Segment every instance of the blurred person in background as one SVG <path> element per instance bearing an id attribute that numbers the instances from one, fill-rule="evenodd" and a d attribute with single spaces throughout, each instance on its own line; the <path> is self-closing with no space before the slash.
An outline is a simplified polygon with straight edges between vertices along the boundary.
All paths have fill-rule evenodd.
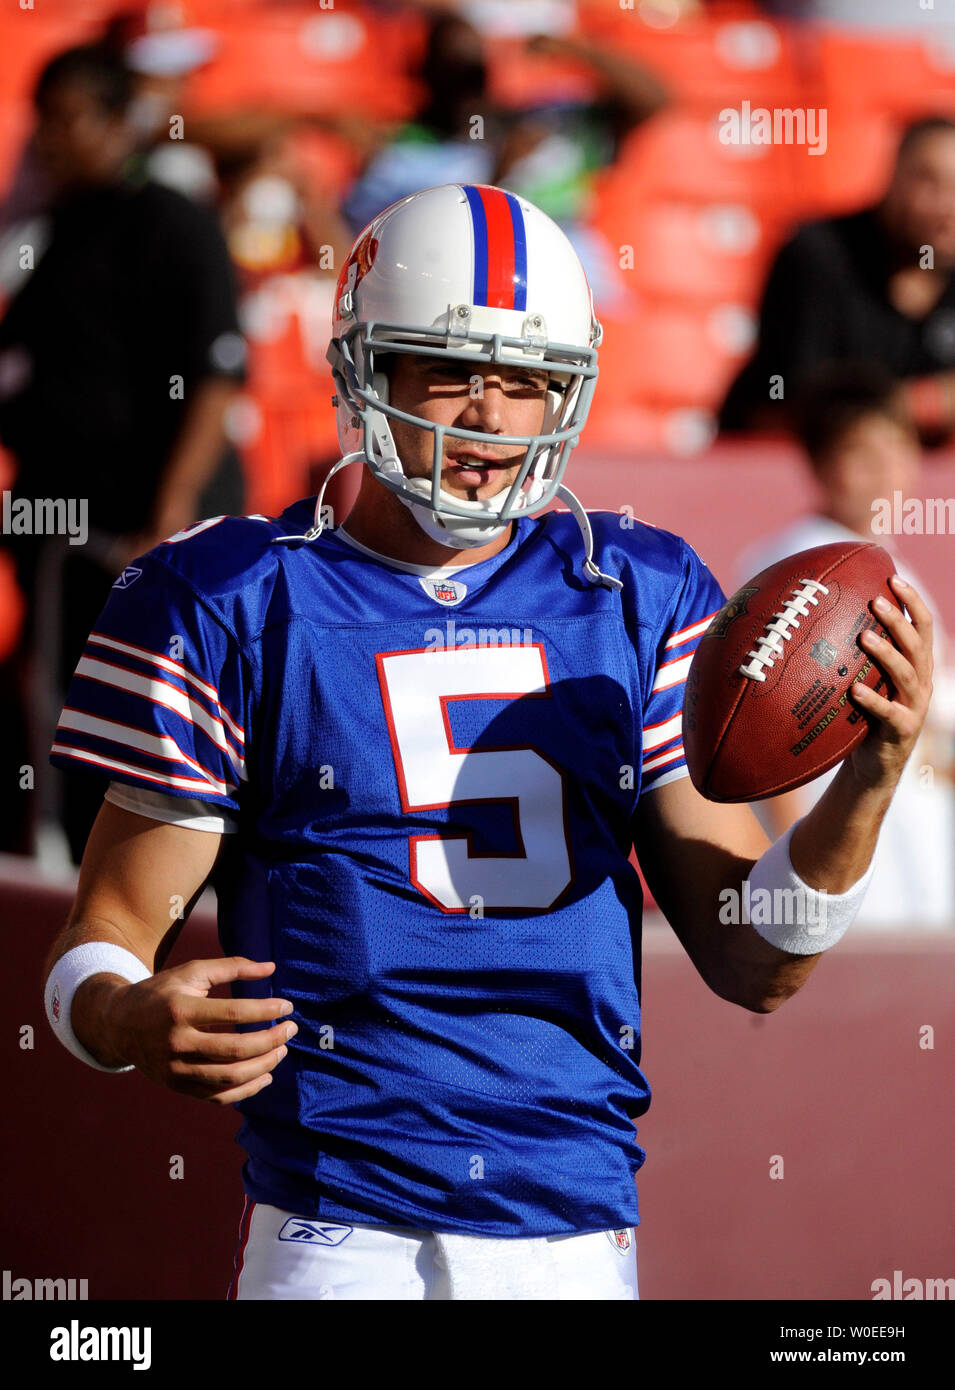
<path id="1" fill-rule="evenodd" d="M 129 161 L 139 161 L 147 177 L 206 201 L 214 200 L 216 188 L 211 157 L 202 144 L 217 133 L 221 118 L 188 121 L 187 138 L 170 140 L 170 117 L 185 112 L 188 77 L 213 58 L 218 48 L 218 37 L 213 31 L 188 25 L 182 6 L 156 2 L 134 10 L 119 10 L 106 23 L 96 42 L 115 53 L 131 75 L 132 89 L 125 116 L 132 138 Z M 22 225 L 46 216 L 57 198 L 57 186 L 38 150 L 36 132 L 27 141 L 0 206 L 0 235 L 14 228 L 19 236 Z"/>
<path id="2" fill-rule="evenodd" d="M 723 430 L 788 428 L 788 403 L 795 399 L 807 374 L 820 363 L 841 360 L 871 360 L 903 382 L 908 409 L 925 443 L 938 443 L 955 433 L 955 121 L 947 118 L 932 118 L 912 124 L 902 136 L 891 181 L 882 202 L 855 213 L 804 224 L 777 254 L 764 291 L 757 348 L 729 389 L 720 414 Z"/>
<path id="3" fill-rule="evenodd" d="M 237 106 L 195 111 L 189 88 L 191 75 L 215 60 L 221 42 L 216 32 L 191 22 L 184 6 L 159 0 L 143 8 L 120 11 L 108 24 L 102 41 L 115 50 L 136 76 L 136 93 L 130 108 L 130 119 L 140 134 L 137 155 L 150 179 L 212 204 L 223 196 L 222 176 L 255 165 L 274 166 L 287 137 L 300 128 L 326 123 L 308 112 L 260 106 Z M 331 241 L 344 256 L 352 241 L 330 200 L 321 206 L 318 189 L 301 211 L 306 225 L 321 217 L 320 245 Z M 282 174 L 304 199 L 303 180 L 291 176 L 287 167 Z M 181 137 L 171 137 L 171 122 L 177 129 L 181 120 Z"/>
<path id="4" fill-rule="evenodd" d="M 91 544 L 67 545 L 64 538 L 30 534 L 5 535 L 31 610 L 16 659 L 25 690 L 31 649 L 50 619 L 36 608 L 38 566 L 55 546 L 64 553 L 59 669 L 48 674 L 55 683 L 73 667 L 113 582 L 131 558 L 202 517 L 243 511 L 244 490 L 240 462 L 225 433 L 226 412 L 244 378 L 245 345 L 236 318 L 234 277 L 214 213 L 151 181 L 129 163 L 138 139 L 128 117 L 135 81 L 117 56 L 99 45 L 62 52 L 47 65 L 35 86 L 36 149 L 54 196 L 49 239 L 0 321 L 0 438 L 17 462 L 13 499 L 83 499 Z M 73 859 L 78 862 L 104 786 L 83 793 L 64 778 L 63 820 Z M 4 754 L 16 768 L 29 759 L 9 743 Z"/>
<path id="5" fill-rule="evenodd" d="M 221 45 L 217 32 L 191 22 L 185 5 L 156 1 L 137 8 L 119 10 L 108 20 L 96 42 L 114 52 L 131 74 L 134 87 L 126 117 L 134 137 L 129 169 L 212 206 L 220 194 L 216 165 L 268 156 L 278 142 L 300 126 L 314 122 L 307 113 L 249 107 L 196 112 L 192 109 L 190 78 L 215 59 Z M 56 192 L 40 158 L 34 136 L 27 141 L 12 181 L 0 204 L 0 238 L 10 228 L 47 214 Z M 351 239 L 337 223 L 339 237 L 347 250 Z M 335 216 L 331 204 L 325 216 Z"/>
<path id="6" fill-rule="evenodd" d="M 330 312 L 339 269 L 347 257 L 352 240 L 333 203 L 322 196 L 281 133 L 262 139 L 250 139 L 246 145 L 234 140 L 229 149 L 219 150 L 214 161 L 219 197 L 220 216 L 230 252 L 242 288 L 255 287 L 268 276 L 306 271 L 329 280 L 326 309 Z"/>
<path id="7" fill-rule="evenodd" d="M 426 50 L 420 76 L 427 93 L 426 104 L 415 120 L 395 132 L 343 129 L 364 149 L 364 168 L 342 202 L 342 212 L 354 235 L 387 206 L 418 189 L 454 181 L 502 186 L 531 200 L 559 224 L 581 257 L 598 306 L 610 312 L 624 308 L 630 291 L 619 269 L 618 255 L 601 234 L 585 224 L 593 175 L 614 161 L 623 138 L 666 105 L 667 93 L 650 73 L 630 59 L 578 35 L 532 34 L 526 41 L 528 54 L 574 60 L 592 72 L 604 90 L 598 102 L 557 102 L 520 111 L 503 110 L 490 102 L 487 44 L 479 29 L 451 6 L 425 6 L 431 10 Z"/>
<path id="8" fill-rule="evenodd" d="M 905 769 L 880 832 L 873 879 L 858 917 L 859 924 L 877 927 L 955 928 L 955 667 L 936 604 L 921 578 L 895 554 L 891 537 L 873 530 L 875 499 L 918 496 L 921 453 L 918 438 L 895 382 L 881 369 L 870 364 L 849 362 L 820 368 L 807 382 L 795 412 L 800 438 L 819 493 L 818 508 L 775 535 L 760 540 L 740 557 L 734 580 L 737 587 L 781 558 L 815 546 L 856 539 L 879 544 L 890 553 L 898 573 L 916 587 L 933 614 L 935 644 L 934 696 L 923 731 Z M 812 807 L 838 771 L 838 767 L 802 787 L 753 805 L 768 834 L 776 838 Z"/>

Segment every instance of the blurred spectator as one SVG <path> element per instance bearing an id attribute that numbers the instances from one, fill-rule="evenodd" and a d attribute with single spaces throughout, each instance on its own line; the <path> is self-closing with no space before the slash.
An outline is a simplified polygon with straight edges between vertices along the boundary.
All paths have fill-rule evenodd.
<path id="1" fill-rule="evenodd" d="M 106 26 L 101 41 L 118 55 L 135 77 L 135 94 L 129 109 L 129 122 L 137 133 L 137 153 L 147 177 L 189 196 L 212 202 L 217 191 L 213 164 L 195 120 L 187 117 L 187 84 L 191 75 L 214 58 L 220 43 L 214 31 L 189 24 L 181 6 L 159 2 L 116 13 Z M 183 128 L 179 138 L 170 139 L 170 119 L 181 116 Z"/>
<path id="2" fill-rule="evenodd" d="M 134 150 L 149 178 L 211 202 L 216 190 L 211 158 L 196 139 L 209 133 L 190 121 L 187 139 L 170 140 L 169 118 L 184 111 L 188 75 L 209 61 L 218 49 L 218 38 L 212 30 L 185 26 L 181 6 L 155 3 L 133 10 L 121 10 L 106 23 L 100 42 L 115 53 L 132 75 L 133 91 L 127 107 L 127 122 L 134 136 Z M 47 212 L 55 197 L 55 187 L 38 153 L 35 135 L 26 143 L 10 185 L 0 205 L 0 230 L 25 222 Z"/>
<path id="3" fill-rule="evenodd" d="M 819 509 L 773 536 L 760 541 L 741 556 L 735 581 L 739 586 L 778 559 L 818 545 L 857 539 L 878 543 L 890 553 L 900 575 L 914 585 L 932 611 L 934 627 L 935 691 L 924 731 L 906 767 L 882 827 L 875 858 L 875 872 L 859 917 L 860 925 L 878 927 L 906 924 L 929 928 L 955 927 L 955 767 L 955 673 L 935 602 L 909 564 L 896 558 L 890 538 L 872 532 L 873 502 L 899 491 L 906 498 L 916 495 L 921 457 L 916 433 L 902 406 L 894 383 L 880 368 L 845 362 L 820 371 L 808 383 L 797 412 L 800 436 L 819 491 Z M 838 767 L 801 788 L 753 805 L 769 834 L 775 838 L 809 810 L 838 771 Z"/>
<path id="4" fill-rule="evenodd" d="M 343 201 L 342 211 L 355 234 L 385 207 L 420 188 L 451 182 L 495 184 L 527 197 L 562 226 L 580 254 L 599 306 L 617 308 L 630 292 L 619 272 L 617 256 L 597 231 L 586 226 L 587 199 L 594 174 L 614 160 L 622 138 L 663 107 L 667 97 L 659 83 L 639 65 L 582 37 L 531 36 L 526 45 L 529 53 L 575 59 L 599 77 L 606 95 L 594 104 L 558 104 L 521 111 L 504 111 L 488 104 L 488 60 L 480 31 L 463 18 L 443 12 L 431 17 L 426 52 L 420 76 L 429 96 L 418 118 L 392 135 L 375 137 L 352 130 L 368 152 L 365 168 Z"/>
<path id="5" fill-rule="evenodd" d="M 934 118 L 911 124 L 902 137 L 891 182 L 881 203 L 855 213 L 804 225 L 780 251 L 771 270 L 761 306 L 759 340 L 754 354 L 731 385 L 722 409 L 720 426 L 726 430 L 786 427 L 787 403 L 794 399 L 807 372 L 821 362 L 849 359 L 874 361 L 905 382 L 909 408 L 926 442 L 937 442 L 955 429 L 955 120 Z"/>
<path id="6" fill-rule="evenodd" d="M 134 90 L 126 118 L 134 134 L 134 150 L 130 156 L 140 174 L 198 200 L 213 204 L 219 193 L 216 175 L 216 161 L 247 160 L 299 126 L 313 121 L 307 114 L 251 108 L 193 112 L 188 87 L 193 74 L 216 58 L 220 41 L 215 31 L 189 23 L 183 5 L 154 0 L 140 8 L 118 10 L 106 24 L 98 41 L 117 55 L 133 76 Z M 26 144 L 10 186 L 0 204 L 0 232 L 47 212 L 54 193 L 31 138 Z"/>
<path id="7" fill-rule="evenodd" d="M 114 578 L 129 560 L 200 517 L 243 510 L 243 489 L 240 462 L 225 437 L 225 413 L 244 376 L 245 346 L 237 324 L 233 275 L 220 229 L 212 213 L 173 191 L 127 173 L 137 137 L 128 119 L 134 81 L 119 59 L 103 47 L 82 47 L 62 53 L 46 66 L 35 88 L 36 148 L 54 197 L 49 239 L 0 322 L 0 438 L 17 460 L 13 499 L 78 499 L 86 508 L 91 544 L 66 545 L 63 538 L 31 534 L 5 535 L 32 608 L 17 660 L 25 679 L 29 647 L 51 620 L 35 608 L 38 565 L 58 545 L 64 551 L 62 638 L 56 679 L 72 670 Z M 66 779 L 66 827 L 77 861 L 99 801 L 76 785 L 85 779 Z"/>
<path id="8" fill-rule="evenodd" d="M 455 181 L 488 183 L 497 166 L 496 149 L 502 134 L 502 115 L 486 110 L 488 77 L 481 35 L 470 23 L 449 15 L 436 15 L 430 19 L 426 51 L 419 76 L 427 92 L 426 104 L 416 120 L 403 126 L 393 137 L 390 132 L 368 129 L 365 150 L 371 154 L 363 171 L 342 202 L 342 211 L 354 235 L 384 208 L 417 189 Z M 476 114 L 483 122 L 483 139 L 470 138 L 471 118 Z M 353 139 L 359 132 L 349 131 Z"/>
<path id="9" fill-rule="evenodd" d="M 346 261 L 353 240 L 331 201 L 321 196 L 297 161 L 293 150 L 280 134 L 243 145 L 235 140 L 231 149 L 219 151 L 215 159 L 221 218 L 231 255 L 243 289 L 257 284 L 263 277 L 304 271 L 329 277 L 334 287 L 339 267 Z M 327 324 L 323 324 L 323 333 L 327 339 Z M 329 313 L 332 296 L 329 292 Z"/>

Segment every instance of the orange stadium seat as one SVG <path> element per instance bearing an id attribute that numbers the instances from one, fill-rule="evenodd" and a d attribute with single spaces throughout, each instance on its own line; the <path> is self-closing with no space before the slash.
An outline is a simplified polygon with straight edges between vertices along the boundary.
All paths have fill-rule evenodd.
<path id="1" fill-rule="evenodd" d="M 243 447 L 243 455 L 247 492 L 245 512 L 276 516 L 295 500 L 309 494 L 309 478 L 314 467 L 331 456 L 338 457 L 337 436 L 334 427 L 334 414 L 328 403 L 328 391 L 323 391 L 320 398 L 273 403 L 261 414 L 255 439 Z"/>
<path id="2" fill-rule="evenodd" d="M 4 102 L 29 101 L 37 78 L 42 67 L 61 50 L 88 41 L 96 36 L 100 27 L 97 16 L 65 9 L 50 14 L 41 9 L 21 10 L 11 5 L 0 19 L 0 93 Z"/>
<path id="3" fill-rule="evenodd" d="M 247 510 L 273 513 L 305 493 L 310 466 L 338 449 L 335 413 L 329 402 L 334 389 L 330 370 L 322 355 L 325 348 L 332 287 L 307 275 L 274 276 L 242 299 L 242 319 L 249 349 L 249 384 L 246 403 L 239 415 L 239 437 L 247 483 Z M 312 333 L 313 342 L 306 342 L 306 332 Z"/>
<path id="4" fill-rule="evenodd" d="M 492 101 L 506 107 L 522 108 L 564 100 L 592 101 L 598 96 L 599 88 L 592 72 L 583 64 L 528 53 L 524 39 L 501 37 L 488 44 L 490 91 Z"/>
<path id="5" fill-rule="evenodd" d="M 834 103 L 829 109 L 827 150 L 824 157 L 810 158 L 806 161 L 805 176 L 802 186 L 806 215 L 828 215 L 850 210 L 878 200 L 885 188 L 890 175 L 901 127 L 896 118 L 882 111 L 854 109 Z"/>
<path id="6" fill-rule="evenodd" d="M 619 404 L 611 398 L 605 403 L 597 402 L 588 421 L 585 439 L 587 449 L 613 454 L 623 452 L 630 458 L 639 455 L 690 457 L 707 449 L 716 436 L 716 419 L 712 411 L 694 407 L 665 407 L 627 403 Z"/>
<path id="7" fill-rule="evenodd" d="M 777 23 L 763 15 L 744 14 L 734 17 L 694 16 L 667 27 L 657 27 L 645 21 L 637 8 L 624 10 L 617 6 L 588 15 L 587 36 L 605 43 L 643 63 L 669 86 L 681 104 L 708 109 L 748 99 L 753 105 L 786 105 L 807 100 L 807 89 L 815 77 L 813 28 Z"/>
<path id="8" fill-rule="evenodd" d="M 271 10 L 259 9 L 227 15 L 215 26 L 222 42 L 217 58 L 193 77 L 190 94 L 198 107 L 206 108 L 255 103 L 329 114 L 360 112 L 383 120 L 404 118 L 416 107 L 417 87 L 402 74 L 402 46 L 397 40 L 393 21 L 352 8 L 322 10 L 298 5 Z"/>
<path id="9" fill-rule="evenodd" d="M 187 0 L 190 22 L 209 27 L 214 27 L 216 22 L 233 14 L 263 8 L 263 0 Z M 269 0 L 273 8 L 277 8 L 273 0 Z"/>
<path id="10" fill-rule="evenodd" d="M 720 139 L 721 125 L 716 112 L 708 117 L 684 110 L 665 111 L 628 137 L 617 164 L 602 177 L 601 184 L 618 183 L 625 188 L 638 187 L 645 198 L 689 199 L 700 202 L 741 202 L 785 216 L 791 207 L 797 207 L 800 197 L 795 175 L 795 154 L 808 158 L 806 151 L 783 145 L 725 143 Z"/>
<path id="11" fill-rule="evenodd" d="M 818 31 L 817 43 L 820 80 L 826 100 L 839 107 L 853 106 L 876 112 L 891 113 L 906 119 L 929 113 L 955 114 L 955 47 L 939 40 L 913 40 L 893 36 L 883 38 L 856 32 L 824 28 Z"/>
<path id="12" fill-rule="evenodd" d="M 341 197 L 358 173 L 358 154 L 343 138 L 328 132 L 309 128 L 297 130 L 289 136 L 289 148 L 295 164 L 300 169 L 314 189 L 323 195 Z"/>
<path id="13" fill-rule="evenodd" d="M 776 225 L 743 203 L 692 204 L 668 200 L 652 201 L 633 195 L 633 189 L 616 185 L 616 197 L 597 205 L 592 219 L 621 253 L 621 265 L 632 264 L 632 284 L 643 295 L 697 301 L 756 300 L 768 260 L 780 238 Z"/>
<path id="14" fill-rule="evenodd" d="M 646 302 L 624 332 L 607 325 L 605 344 L 601 349 L 602 388 L 607 396 L 612 396 L 622 404 L 661 407 L 693 407 L 706 410 L 716 409 L 733 374 L 752 346 L 756 318 L 749 307 L 729 302 L 694 307 Z"/>

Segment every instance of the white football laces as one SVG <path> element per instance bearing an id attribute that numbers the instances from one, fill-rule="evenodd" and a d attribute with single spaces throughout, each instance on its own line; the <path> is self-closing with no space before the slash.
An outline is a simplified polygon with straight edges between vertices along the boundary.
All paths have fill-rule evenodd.
<path id="1" fill-rule="evenodd" d="M 793 590 L 793 598 L 786 603 L 782 611 L 772 615 L 774 620 L 768 623 L 756 649 L 746 653 L 749 662 L 738 667 L 739 672 L 748 678 L 762 682 L 768 679 L 764 667 L 773 667 L 775 658 L 783 656 L 785 641 L 791 640 L 793 633 L 791 629 L 800 627 L 799 617 L 809 617 L 809 603 L 817 607 L 819 603 L 818 593 L 828 595 L 829 589 L 819 581 L 803 578 Z"/>

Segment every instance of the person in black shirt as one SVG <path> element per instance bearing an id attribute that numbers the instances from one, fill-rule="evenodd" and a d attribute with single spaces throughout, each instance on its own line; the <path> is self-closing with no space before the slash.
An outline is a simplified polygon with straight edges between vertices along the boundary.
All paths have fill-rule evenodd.
<path id="1" fill-rule="evenodd" d="M 19 655 L 20 663 L 51 618 L 37 606 L 38 565 L 57 540 L 64 555 L 61 650 L 55 680 L 72 670 L 114 580 L 131 558 L 204 516 L 242 511 L 243 493 L 240 464 L 225 435 L 225 412 L 244 378 L 245 347 L 237 321 L 234 280 L 225 244 L 214 214 L 173 191 L 128 173 L 137 138 L 127 118 L 134 82 L 119 57 L 94 45 L 63 52 L 43 70 L 35 91 L 37 151 L 56 194 L 44 242 L 0 324 L 0 437 L 17 462 L 10 516 L 20 499 L 83 499 L 90 540 L 84 546 L 30 533 L 4 534 L 29 601 L 29 617 Z M 63 819 L 74 859 L 79 860 L 101 787 L 75 813 L 67 805 Z M 82 796 L 67 785 L 68 798 Z"/>
<path id="2" fill-rule="evenodd" d="M 852 214 L 804 224 L 777 254 L 764 292 L 757 349 L 730 387 L 721 411 L 720 423 L 723 430 L 788 427 L 787 402 L 794 400 L 807 373 L 827 362 L 871 360 L 903 382 L 906 403 L 926 442 L 939 442 L 955 428 L 955 121 L 935 117 L 909 126 L 901 141 L 893 175 L 882 202 Z"/>

